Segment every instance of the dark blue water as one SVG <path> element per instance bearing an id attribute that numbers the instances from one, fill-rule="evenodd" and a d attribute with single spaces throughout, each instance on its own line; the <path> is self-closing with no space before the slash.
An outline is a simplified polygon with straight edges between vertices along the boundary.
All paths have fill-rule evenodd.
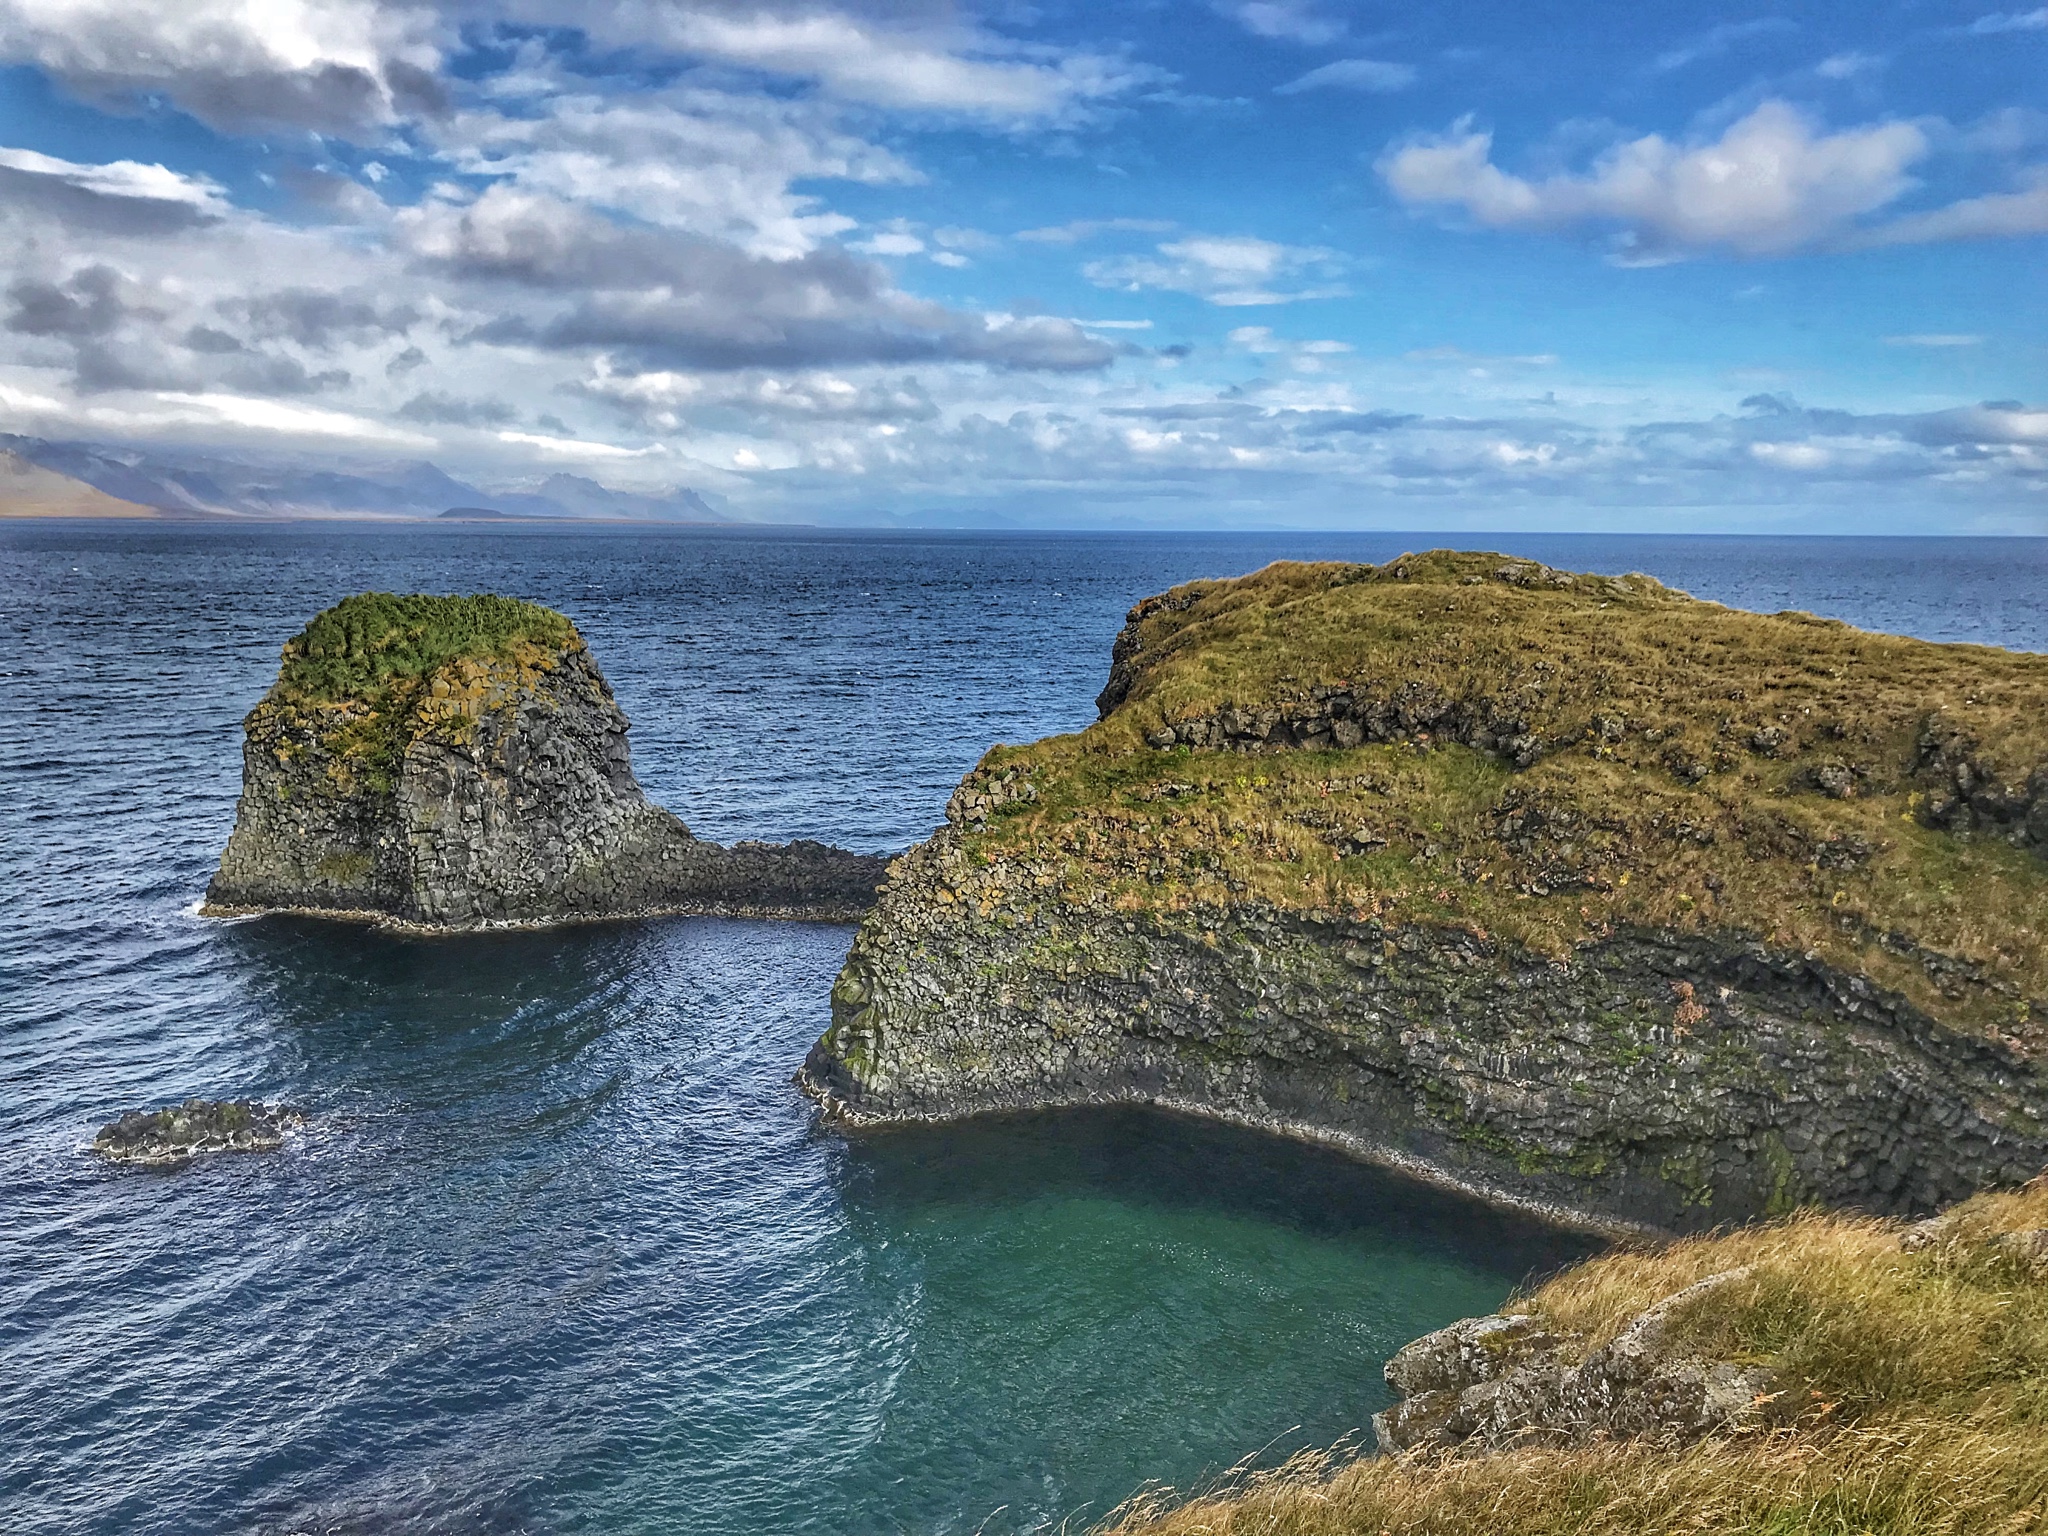
<path id="1" fill-rule="evenodd" d="M 954 781 L 986 745 L 1085 725 L 1123 609 L 1151 590 L 1288 556 L 1378 559 L 1435 541 L 1411 536 L 1133 537 L 17 525 L 0 528 L 0 1524 L 0 1532 L 997 1532 L 1094 1518 L 1150 1477 L 1187 1485 L 1252 1452 L 1336 1440 L 1385 1402 L 1379 1362 L 1415 1333 L 1502 1300 L 1514 1282 L 1582 1250 L 1576 1242 L 1309 1149 L 1143 1113 L 1059 1116 L 845 1140 L 820 1130 L 787 1078 L 820 1027 L 848 929 L 687 919 L 429 942 L 304 921 L 204 922 L 190 912 L 233 819 L 240 717 L 269 683 L 279 644 L 312 612 L 353 589 L 496 590 L 549 602 L 577 619 L 631 716 L 641 781 L 706 836 L 820 837 L 866 848 L 900 847 L 930 830 Z M 1543 539 L 1488 541 L 1579 569 L 1637 570 L 1744 607 L 1799 607 L 1926 636 L 2048 649 L 2048 542 Z M 195 1093 L 289 1098 L 314 1112 L 312 1129 L 286 1152 L 151 1174 L 105 1170 L 80 1150 L 100 1120 Z"/>

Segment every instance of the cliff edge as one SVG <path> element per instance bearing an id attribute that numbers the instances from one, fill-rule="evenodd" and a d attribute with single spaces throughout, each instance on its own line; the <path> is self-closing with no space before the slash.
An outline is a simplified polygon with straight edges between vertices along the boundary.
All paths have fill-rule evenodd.
<path id="1" fill-rule="evenodd" d="M 989 752 L 952 798 L 946 828 L 898 861 L 833 990 L 833 1022 L 799 1076 L 830 1113 L 856 1124 L 1083 1102 L 1145 1101 L 1324 1139 L 1467 1189 L 1600 1225 L 1686 1230 L 1817 1203 L 1916 1214 L 2035 1172 L 2048 1150 L 2048 657 L 1874 635 L 1804 614 L 1753 615 L 1693 599 L 1647 578 L 1578 575 L 1500 556 L 1434 552 L 1374 566 L 1280 564 L 1240 580 L 1195 582 L 1137 605 L 1115 646 L 1099 723 L 1082 733 Z"/>
<path id="2" fill-rule="evenodd" d="M 631 770 L 625 717 L 573 623 L 550 609 L 497 596 L 447 597 L 362 594 L 324 611 L 285 646 L 277 682 L 245 720 L 244 777 L 236 823 L 203 909 L 215 915 L 283 909 L 378 916 L 419 927 L 452 928 L 662 912 L 694 912 L 850 920 L 870 906 L 886 861 L 813 843 L 717 845 L 699 840 L 674 815 L 646 801 Z"/>

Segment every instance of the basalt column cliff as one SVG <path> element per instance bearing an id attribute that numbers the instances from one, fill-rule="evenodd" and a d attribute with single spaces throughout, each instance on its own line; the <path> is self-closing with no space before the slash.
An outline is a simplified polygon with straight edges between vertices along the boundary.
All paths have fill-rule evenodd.
<path id="1" fill-rule="evenodd" d="M 1605 1222 L 1687 1229 L 1815 1202 L 1915 1213 L 2039 1170 L 2048 1145 L 2048 658 L 1869 634 L 1803 614 L 1753 615 L 1694 600 L 1648 579 L 1574 575 L 1496 556 L 1437 553 L 1372 566 L 1280 565 L 1241 580 L 1197 582 L 1140 604 L 1117 643 L 1100 722 L 1081 734 L 991 751 L 958 789 L 942 831 L 898 862 L 834 989 L 833 1022 L 800 1077 L 831 1112 L 855 1123 L 1084 1102 L 1147 1101 L 1328 1139 L 1479 1191 Z"/>
<path id="2" fill-rule="evenodd" d="M 552 610 L 495 596 L 461 598 L 365 594 L 329 608 L 286 645 L 278 681 L 246 720 L 243 787 L 235 828 L 206 897 L 214 913 L 285 909 L 377 915 L 414 925 L 446 928 L 659 912 L 714 912 L 845 920 L 869 907 L 885 861 L 809 842 L 721 846 L 695 839 L 675 816 L 645 800 L 630 768 L 626 720 L 573 624 Z"/>

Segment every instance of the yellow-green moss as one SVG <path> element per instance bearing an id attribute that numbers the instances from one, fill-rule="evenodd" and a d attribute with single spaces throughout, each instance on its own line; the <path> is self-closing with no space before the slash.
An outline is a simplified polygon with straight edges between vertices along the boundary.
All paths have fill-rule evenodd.
<path id="1" fill-rule="evenodd" d="M 279 677 L 257 714 L 268 712 L 281 764 L 315 747 L 324 754 L 327 787 L 338 793 L 387 792 L 407 744 L 424 729 L 439 729 L 458 741 L 473 733 L 485 709 L 513 695 L 583 642 L 569 619 L 546 607 L 496 595 L 444 596 L 367 593 L 349 597 L 318 615 L 284 647 Z"/>

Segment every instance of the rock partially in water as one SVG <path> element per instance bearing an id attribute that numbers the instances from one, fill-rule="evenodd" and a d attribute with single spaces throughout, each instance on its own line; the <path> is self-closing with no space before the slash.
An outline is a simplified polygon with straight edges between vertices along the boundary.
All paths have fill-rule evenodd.
<path id="1" fill-rule="evenodd" d="M 488 595 L 467 598 L 362 594 L 320 614 L 285 647 L 277 683 L 245 720 L 244 778 L 236 825 L 206 897 L 216 916 L 277 909 L 372 915 L 421 928 L 457 928 L 668 912 L 853 920 L 870 906 L 888 861 L 808 841 L 723 847 L 694 837 L 677 817 L 645 799 L 630 767 L 626 716 L 568 618 L 536 605 Z"/>
<path id="2" fill-rule="evenodd" d="M 1408 1344 L 1386 1364 L 1385 1377 L 1404 1399 L 1373 1419 L 1381 1449 L 1495 1449 L 1514 1444 L 1584 1445 L 1596 1439 L 1644 1437 L 1674 1446 L 1756 1422 L 1775 1400 L 1773 1374 L 1763 1367 L 1699 1358 L 1674 1342 L 1673 1323 L 1684 1310 L 1750 1278 L 1751 1270 L 1741 1267 L 1699 1280 L 1640 1313 L 1613 1341 L 1588 1351 L 1580 1340 L 1558 1338 L 1530 1315 L 1470 1317 Z"/>
<path id="3" fill-rule="evenodd" d="M 181 1104 L 150 1112 L 129 1111 L 99 1130 L 92 1149 L 112 1161 L 146 1165 L 176 1163 L 207 1153 L 272 1151 L 282 1145 L 285 1132 L 304 1123 L 305 1115 L 292 1107 L 247 1100 L 214 1101 L 194 1097 Z"/>

